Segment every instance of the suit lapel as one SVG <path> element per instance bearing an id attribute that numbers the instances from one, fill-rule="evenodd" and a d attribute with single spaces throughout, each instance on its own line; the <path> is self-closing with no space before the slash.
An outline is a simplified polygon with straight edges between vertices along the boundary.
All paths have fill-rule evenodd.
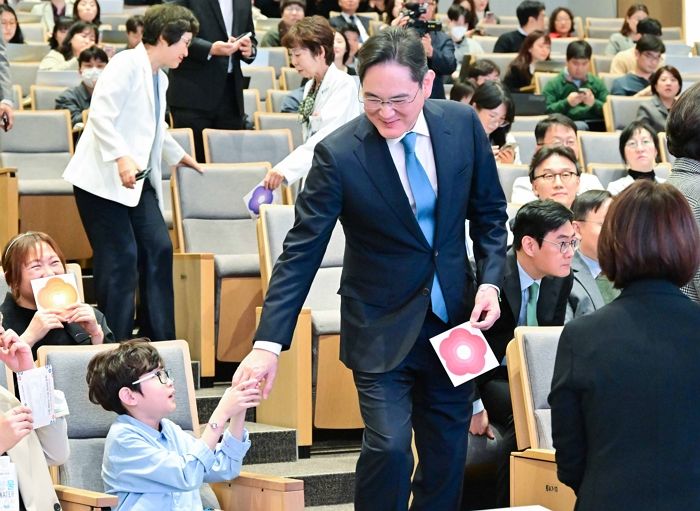
<path id="1" fill-rule="evenodd" d="M 223 17 L 220 5 L 218 0 L 207 0 L 212 10 L 212 14 L 217 21 L 223 33 L 224 33 L 228 36 L 231 36 L 227 32 L 226 26 Z"/>
<path id="2" fill-rule="evenodd" d="M 457 168 L 451 159 L 450 148 L 459 142 L 452 140 L 452 133 L 450 127 L 444 122 L 442 110 L 433 101 L 427 100 L 424 109 L 424 113 L 430 134 L 437 176 L 438 188 L 436 212 L 436 228 L 434 246 L 438 244 L 441 239 L 442 228 L 446 228 L 447 224 L 444 220 L 448 215 L 449 210 L 454 206 L 451 200 L 451 195 L 455 185 L 454 174 Z"/>
<path id="3" fill-rule="evenodd" d="M 412 210 L 385 140 L 365 116 L 364 122 L 360 123 L 355 135 L 361 142 L 354 151 L 369 178 L 391 210 L 411 233 L 426 246 L 427 242 L 423 234 Z"/>
<path id="4" fill-rule="evenodd" d="M 506 264 L 503 288 L 503 292 L 510 307 L 514 322 L 517 326 L 522 302 L 522 294 L 516 256 L 512 248 L 506 255 Z"/>

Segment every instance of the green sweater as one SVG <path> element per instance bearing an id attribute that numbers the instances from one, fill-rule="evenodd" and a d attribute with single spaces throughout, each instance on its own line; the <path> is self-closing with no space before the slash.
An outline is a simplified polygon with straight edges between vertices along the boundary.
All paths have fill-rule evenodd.
<path id="1" fill-rule="evenodd" d="M 570 106 L 566 99 L 571 92 L 576 92 L 579 88 L 575 84 L 567 80 L 566 72 L 562 71 L 557 77 L 550 80 L 544 88 L 543 93 L 546 100 L 546 109 L 548 113 L 560 113 L 565 115 L 574 120 L 603 119 L 603 106 L 608 95 L 608 91 L 604 83 L 600 78 L 588 73 L 585 81 L 581 84 L 581 88 L 587 88 L 591 90 L 595 98 L 594 104 L 589 107 L 582 103 L 574 107 Z"/>

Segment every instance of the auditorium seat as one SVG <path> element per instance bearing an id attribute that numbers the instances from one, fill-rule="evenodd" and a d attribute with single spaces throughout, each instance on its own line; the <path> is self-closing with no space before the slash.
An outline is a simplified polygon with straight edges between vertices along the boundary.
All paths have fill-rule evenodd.
<path id="1" fill-rule="evenodd" d="M 302 77 L 295 68 L 290 67 L 286 67 L 281 70 L 279 88 L 283 90 L 291 91 L 301 87 L 302 82 L 303 78 Z"/>
<path id="2" fill-rule="evenodd" d="M 255 161 L 267 161 L 274 166 L 287 156 L 293 149 L 292 135 L 290 129 L 281 129 L 261 131 L 208 129 L 203 129 L 203 141 L 206 163 L 241 163 Z"/>
<path id="3" fill-rule="evenodd" d="M 32 110 L 54 110 L 56 105 L 55 104 L 56 99 L 68 89 L 61 86 L 37 85 L 32 85 L 30 89 L 30 104 Z"/>
<path id="4" fill-rule="evenodd" d="M 264 111 L 264 107 L 261 103 L 260 96 L 260 92 L 256 89 L 244 89 L 243 92 L 244 107 L 244 111 L 247 115 L 251 121 L 255 112 Z"/>
<path id="5" fill-rule="evenodd" d="M 301 122 L 298 114 L 294 113 L 280 113 L 256 112 L 254 116 L 255 130 L 285 129 L 289 129 L 292 135 L 293 147 L 296 149 L 299 145 L 303 144 L 303 134 Z"/>
<path id="6" fill-rule="evenodd" d="M 599 163 L 618 164 L 622 162 L 619 150 L 619 133 L 595 132 L 579 131 L 578 136 L 580 148 L 580 153 L 581 169 L 587 168 L 588 163 Z"/>
<path id="7" fill-rule="evenodd" d="M 278 88 L 274 68 L 270 66 L 243 66 L 241 69 L 244 77 L 250 78 L 250 82 L 247 88 L 250 89 L 257 89 L 260 95 L 264 95 L 268 89 L 274 89 Z"/>
<path id="8" fill-rule="evenodd" d="M 522 177 L 527 177 L 529 168 L 527 165 L 507 164 L 497 163 L 497 169 L 499 181 L 503 189 L 507 202 L 510 203 L 512 194 L 513 185 L 516 179 Z"/>
<path id="9" fill-rule="evenodd" d="M 161 187 L 163 204 L 162 206 L 164 218 L 170 234 L 174 249 L 177 250 L 181 243 L 177 236 L 177 232 L 174 226 L 172 206 L 171 177 L 172 169 L 164 160 L 161 162 L 162 176 Z M 171 128 L 168 131 L 178 144 L 184 149 L 186 153 L 195 158 L 194 141 L 194 136 L 191 128 Z"/>
<path id="10" fill-rule="evenodd" d="M 608 95 L 603 107 L 603 111 L 607 132 L 613 132 L 622 130 L 637 119 L 637 114 L 640 106 L 651 101 L 651 97 L 632 97 Z"/>
<path id="11" fill-rule="evenodd" d="M 286 90 L 282 90 L 268 89 L 266 96 L 266 108 L 267 112 L 281 113 L 282 103 L 289 93 L 290 92 Z"/>
<path id="12" fill-rule="evenodd" d="M 358 398 L 351 371 L 339 360 L 340 340 L 340 298 L 337 292 L 340 282 L 345 241 L 341 225 L 337 222 L 319 269 L 315 276 L 297 323 L 291 348 L 281 354 L 275 388 L 268 399 L 257 408 L 257 417 L 261 422 L 296 428 L 298 446 L 312 445 L 312 428 L 331 429 L 363 428 L 363 424 L 359 410 Z M 265 295 L 273 268 L 282 251 L 283 242 L 294 221 L 294 206 L 262 206 L 257 226 L 262 287 Z"/>

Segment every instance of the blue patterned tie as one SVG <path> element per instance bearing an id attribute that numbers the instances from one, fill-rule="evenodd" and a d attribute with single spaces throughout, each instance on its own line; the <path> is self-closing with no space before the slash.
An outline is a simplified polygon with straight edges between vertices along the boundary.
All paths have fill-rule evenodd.
<path id="1" fill-rule="evenodd" d="M 423 233 L 432 248 L 435 228 L 435 215 L 436 195 L 425 171 L 415 154 L 415 146 L 417 134 L 413 132 L 408 132 L 401 141 L 405 151 L 405 165 L 409 182 L 416 203 L 416 218 Z M 447 310 L 443 294 L 435 270 L 431 294 L 431 304 L 433 313 L 446 323 L 448 322 Z"/>

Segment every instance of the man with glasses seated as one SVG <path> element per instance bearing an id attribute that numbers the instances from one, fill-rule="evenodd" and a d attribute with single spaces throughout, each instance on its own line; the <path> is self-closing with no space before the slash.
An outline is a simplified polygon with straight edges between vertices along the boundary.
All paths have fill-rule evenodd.
<path id="1" fill-rule="evenodd" d="M 252 352 L 240 364 L 233 383 L 253 378 L 266 381 L 262 396 L 266 398 L 273 387 L 280 350 L 289 349 L 297 319 L 338 219 L 342 224 L 346 240 L 340 288 L 340 358 L 353 372 L 365 429 L 361 454 L 357 464 L 354 502 L 356 511 L 407 509 L 412 494 L 412 510 L 459 510 L 474 386 L 472 381 L 454 388 L 428 339 L 468 320 L 478 329 L 488 329 L 499 316 L 498 285 L 502 280 L 506 238 L 506 202 L 498 179 L 491 147 L 474 110 L 461 103 L 428 100 L 436 73 L 429 69 L 423 44 L 413 31 L 390 26 L 371 38 L 360 48 L 358 69 L 365 112 L 318 142 L 306 183 L 295 204 L 295 225 L 289 232 L 271 278 Z M 465 239 L 465 220 L 469 221 L 479 275 L 468 263 Z M 411 441 L 414 433 L 419 462 L 414 479 Z"/>
<path id="2" fill-rule="evenodd" d="M 575 154 L 570 148 L 558 145 L 541 147 L 535 154 L 530 164 L 529 177 L 533 192 L 538 199 L 543 200 L 550 199 L 561 204 L 570 209 L 579 189 L 580 178 L 581 174 Z"/>
<path id="3" fill-rule="evenodd" d="M 662 55 L 665 53 L 665 46 L 662 40 L 658 37 L 649 34 L 645 34 L 637 41 L 635 49 L 636 63 L 634 71 L 628 73 L 621 77 L 614 80 L 610 92 L 613 95 L 630 96 L 651 96 L 650 78 L 659 66 Z"/>
<path id="4" fill-rule="evenodd" d="M 519 326 L 559 326 L 564 324 L 567 302 L 572 286 L 571 263 L 579 242 L 572 224 L 573 214 L 566 206 L 552 200 L 538 200 L 524 205 L 517 213 L 513 227 L 514 241 L 506 256 L 505 276 L 501 284 L 501 315 L 491 328 L 484 333 L 497 359 L 502 361 L 502 365 L 479 378 L 478 388 L 483 406 L 476 400 L 470 431 L 474 434 L 484 434 L 493 437 L 489 422 L 501 425 L 502 442 L 499 446 L 499 459 L 497 471 L 497 507 L 507 507 L 509 503 L 509 460 L 510 452 L 517 449 L 512 414 L 512 409 L 505 355 L 507 345 L 514 336 L 514 329 Z"/>

